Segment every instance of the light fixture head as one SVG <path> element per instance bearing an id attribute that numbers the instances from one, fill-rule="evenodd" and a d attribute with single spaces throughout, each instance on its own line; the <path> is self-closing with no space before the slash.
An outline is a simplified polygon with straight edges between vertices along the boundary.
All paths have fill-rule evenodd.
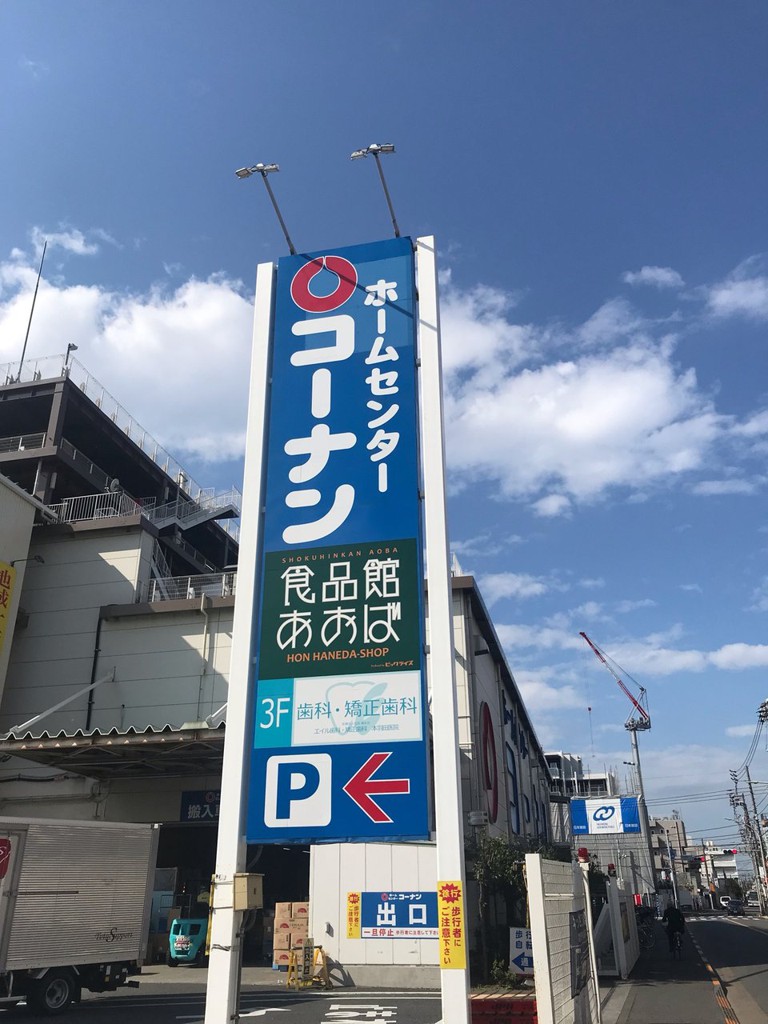
<path id="1" fill-rule="evenodd" d="M 257 173 L 264 175 L 270 173 L 279 171 L 279 165 L 275 163 L 268 164 L 258 163 L 249 167 L 241 168 L 235 171 L 236 177 L 243 179 L 247 178 Z"/>
<path id="2" fill-rule="evenodd" d="M 45 564 L 44 558 L 38 554 L 36 554 L 27 558 L 22 558 L 13 560 L 9 563 L 13 568 L 17 564 L 24 562 L 36 562 L 40 564 Z"/>
<path id="3" fill-rule="evenodd" d="M 394 144 L 375 144 L 375 143 L 355 151 L 351 155 L 351 159 L 357 159 L 363 157 L 365 157 L 370 154 L 375 155 L 382 153 L 395 153 L 395 148 Z"/>

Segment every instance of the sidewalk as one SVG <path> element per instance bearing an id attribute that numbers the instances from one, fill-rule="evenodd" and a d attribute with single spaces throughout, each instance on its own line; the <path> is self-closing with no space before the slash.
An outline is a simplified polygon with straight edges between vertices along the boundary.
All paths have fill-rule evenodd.
<path id="1" fill-rule="evenodd" d="M 682 961 L 673 959 L 668 950 L 666 935 L 660 924 L 656 923 L 656 944 L 651 951 L 642 951 L 629 980 L 601 986 L 603 1024 L 709 1024 L 723 1024 L 724 1017 L 716 1002 L 711 978 L 694 948 L 688 933 L 684 936 Z"/>

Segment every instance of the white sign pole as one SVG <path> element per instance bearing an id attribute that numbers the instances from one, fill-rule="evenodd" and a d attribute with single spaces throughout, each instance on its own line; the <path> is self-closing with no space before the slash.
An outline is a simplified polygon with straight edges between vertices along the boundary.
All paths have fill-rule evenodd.
<path id="1" fill-rule="evenodd" d="M 257 618 L 256 597 L 261 565 L 261 539 L 266 441 L 266 419 L 271 326 L 273 313 L 275 269 L 273 264 L 260 264 L 257 271 L 254 323 L 244 477 L 242 526 L 239 550 L 237 589 L 234 616 L 218 837 L 214 883 L 211 945 L 206 995 L 205 1024 L 228 1024 L 237 1019 L 242 939 L 242 912 L 235 912 L 233 904 L 235 873 L 244 871 L 246 856 L 244 817 L 251 739 L 249 728 L 251 703 L 252 635 Z"/>
<path id="2" fill-rule="evenodd" d="M 434 755 L 434 776 L 438 880 L 460 880 L 464 899 L 464 925 L 466 942 L 466 904 L 463 837 L 463 820 L 458 738 L 458 719 L 455 678 L 452 597 L 446 510 L 443 406 L 436 256 L 434 237 L 416 239 L 416 270 L 418 297 L 417 343 L 420 366 L 421 432 L 429 638 L 427 673 L 431 688 Z M 441 969 L 442 1024 L 469 1024 L 468 973 L 466 969 Z"/>

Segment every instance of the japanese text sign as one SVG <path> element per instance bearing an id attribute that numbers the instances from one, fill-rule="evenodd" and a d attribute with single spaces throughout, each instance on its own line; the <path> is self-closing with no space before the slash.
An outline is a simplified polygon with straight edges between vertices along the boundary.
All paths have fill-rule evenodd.
<path id="1" fill-rule="evenodd" d="M 466 969 L 466 941 L 463 886 L 460 880 L 454 881 L 439 881 L 437 885 L 439 941 L 439 965 L 441 969 Z"/>
<path id="2" fill-rule="evenodd" d="M 400 891 L 348 893 L 348 937 L 361 938 L 423 938 L 438 939 L 437 892 Z M 349 935 L 353 909 L 357 908 L 356 935 Z M 350 902 L 353 896 L 358 898 L 356 903 Z"/>
<path id="3" fill-rule="evenodd" d="M 250 842 L 369 841 L 427 837 L 426 710 L 423 664 L 424 644 L 415 341 L 416 312 L 413 253 L 411 239 L 393 239 L 338 251 L 279 260 L 274 311 L 259 616 L 254 727 L 247 830 Z"/>
<path id="4" fill-rule="evenodd" d="M 221 790 L 210 790 L 208 791 L 182 791 L 181 798 L 180 821 L 185 822 L 218 822 L 219 817 Z"/>
<path id="5" fill-rule="evenodd" d="M 15 568 L 9 564 L 0 561 L 0 651 L 2 651 L 6 634 L 10 624 L 9 619 L 11 604 L 11 599 L 15 580 L 16 572 Z"/>

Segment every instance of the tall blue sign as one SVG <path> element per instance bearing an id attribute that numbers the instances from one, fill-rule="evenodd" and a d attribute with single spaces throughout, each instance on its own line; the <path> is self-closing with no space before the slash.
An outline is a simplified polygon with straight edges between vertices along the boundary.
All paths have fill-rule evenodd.
<path id="1" fill-rule="evenodd" d="M 413 250 L 410 239 L 402 238 L 323 253 L 288 257 L 278 263 L 268 424 L 264 542 L 255 674 L 255 710 L 246 835 L 250 842 L 372 841 L 428 837 L 423 587 L 415 345 L 416 311 Z"/>

